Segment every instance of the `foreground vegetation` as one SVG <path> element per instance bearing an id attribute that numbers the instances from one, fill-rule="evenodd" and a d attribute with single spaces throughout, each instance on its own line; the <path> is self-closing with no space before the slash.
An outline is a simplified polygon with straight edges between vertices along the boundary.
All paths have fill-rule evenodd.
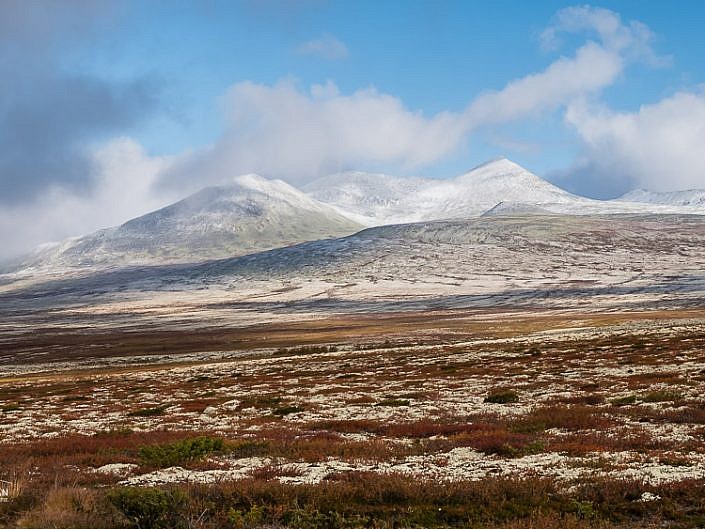
<path id="1" fill-rule="evenodd" d="M 12 524 L 28 529 L 62 528 L 71 529 L 142 529 L 288 527 L 306 529 L 425 527 L 430 528 L 552 528 L 663 527 L 696 528 L 705 525 L 704 482 L 683 482 L 659 488 L 657 497 L 653 488 L 633 481 L 591 481 L 570 492 L 563 491 L 553 481 L 543 478 L 491 478 L 476 482 L 441 483 L 398 475 L 352 473 L 334 476 L 320 484 L 293 486 L 256 478 L 234 482 L 205 485 L 176 485 L 158 488 L 117 487 L 108 489 L 58 486 L 42 491 L 29 491 L 0 506 L 0 519 L 8 528 Z M 659 499 L 644 502 L 650 493 Z"/>
<path id="2" fill-rule="evenodd" d="M 599 315 L 576 331 L 574 318 L 504 323 L 475 337 L 458 322 L 452 336 L 412 335 L 335 344 L 298 345 L 294 336 L 286 347 L 235 359 L 81 369 L 0 379 L 0 479 L 9 482 L 7 501 L 0 501 L 0 527 L 25 529 L 358 528 L 475 528 L 516 529 L 697 528 L 705 524 L 705 321 L 671 315 L 632 325 L 625 316 Z M 543 333 L 548 322 L 556 332 Z"/>

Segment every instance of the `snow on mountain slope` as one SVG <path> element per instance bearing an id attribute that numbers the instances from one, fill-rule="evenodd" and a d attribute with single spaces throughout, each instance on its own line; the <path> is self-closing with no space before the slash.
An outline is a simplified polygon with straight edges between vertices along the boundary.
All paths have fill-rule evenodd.
<path id="1" fill-rule="evenodd" d="M 229 184 L 205 188 L 176 203 L 129 221 L 117 227 L 104 229 L 89 235 L 64 241 L 60 244 L 40 249 L 20 263 L 19 268 L 53 266 L 83 266 L 188 262 L 235 256 L 306 241 L 350 234 L 361 228 L 358 224 L 282 181 L 272 181 L 251 174 L 237 177 Z"/>
<path id="2" fill-rule="evenodd" d="M 507 159 L 500 159 L 481 165 L 454 179 L 399 178 L 387 175 L 356 172 L 342 173 L 315 181 L 304 187 L 305 191 L 318 200 L 330 204 L 351 217 L 369 225 L 379 225 L 451 218 L 460 218 L 480 215 L 500 202 L 522 202 L 537 205 L 549 202 L 562 203 L 580 199 L 552 185 Z"/>
<path id="3" fill-rule="evenodd" d="M 521 204 L 555 214 L 621 214 L 656 213 L 672 214 L 701 213 L 696 209 L 682 204 L 642 204 L 624 199 L 613 201 L 594 200 L 572 194 L 541 178 L 506 158 L 502 158 L 481 165 L 460 176 L 450 179 L 408 179 L 384 175 L 355 172 L 343 173 L 315 181 L 303 189 L 313 197 L 334 207 L 351 218 L 370 226 L 479 216 L 499 204 Z"/>
<path id="4" fill-rule="evenodd" d="M 545 215 L 549 215 L 552 213 L 547 210 L 531 204 L 516 202 L 506 202 L 504 201 L 497 204 L 490 209 L 481 214 L 482 217 L 498 216 L 502 215 L 507 216 Z"/>
<path id="5" fill-rule="evenodd" d="M 365 312 L 470 307 L 521 306 L 565 308 L 578 305 L 588 310 L 613 307 L 647 308 L 701 306 L 705 289 L 705 217 L 692 215 L 618 215 L 612 216 L 530 215 L 485 217 L 373 227 L 343 238 L 322 240 L 206 263 L 119 269 L 24 286 L 0 289 L 0 306 L 8 312 L 91 303 L 135 303 L 137 307 L 187 300 L 199 306 L 221 298 L 231 315 L 235 310 L 239 317 L 269 318 L 269 314 Z"/>
<path id="6" fill-rule="evenodd" d="M 413 177 L 398 177 L 389 175 L 356 171 L 350 171 L 323 177 L 307 184 L 302 189 L 315 199 L 335 207 L 348 216 L 368 225 L 384 224 L 387 219 L 395 218 L 399 209 L 403 208 L 403 201 L 409 196 L 434 185 L 435 180 Z"/>
<path id="7" fill-rule="evenodd" d="M 705 211 L 705 189 L 698 189 L 668 192 L 654 192 L 641 189 L 637 189 L 622 196 L 618 200 L 622 201 L 677 206 L 691 206 L 701 208 Z"/>
<path id="8" fill-rule="evenodd" d="M 423 220 L 470 217 L 480 215 L 500 202 L 519 202 L 541 207 L 545 205 L 573 203 L 585 200 L 569 193 L 544 180 L 507 159 L 499 159 L 479 166 L 466 173 L 451 180 L 440 180 L 432 187 L 420 191 L 411 201 L 418 203 L 417 210 Z M 407 209 L 413 205 L 408 202 Z"/>
<path id="9" fill-rule="evenodd" d="M 109 266 L 129 264 L 157 264 L 201 261 L 247 254 L 306 241 L 350 234 L 362 227 L 484 216 L 644 214 L 705 214 L 705 191 L 657 194 L 639 191 L 612 201 L 594 200 L 574 195 L 550 183 L 507 159 L 498 159 L 479 166 L 453 179 L 406 178 L 359 172 L 341 173 L 317 180 L 307 185 L 304 193 L 281 181 L 271 181 L 256 175 L 243 175 L 224 185 L 206 188 L 174 204 L 112 228 L 44 247 L 10 267 L 10 271 L 21 269 Z"/>
<path id="10" fill-rule="evenodd" d="M 363 280 L 401 282 L 412 292 L 414 282 L 434 283 L 471 281 L 478 274 L 489 277 L 503 277 L 509 282 L 527 280 L 542 282 L 560 278 L 570 283 L 582 280 L 602 280 L 612 274 L 621 278 L 626 269 L 632 269 L 635 280 L 651 273 L 665 274 L 667 269 L 693 269 L 702 278 L 702 265 L 705 261 L 705 219 L 701 216 L 649 215 L 579 216 L 565 215 L 531 216 L 502 216 L 390 225 L 370 228 L 344 238 L 315 242 L 199 265 L 196 274 L 211 279 L 222 277 L 256 280 L 284 279 L 302 281 L 322 278 L 339 285 L 349 285 Z"/>

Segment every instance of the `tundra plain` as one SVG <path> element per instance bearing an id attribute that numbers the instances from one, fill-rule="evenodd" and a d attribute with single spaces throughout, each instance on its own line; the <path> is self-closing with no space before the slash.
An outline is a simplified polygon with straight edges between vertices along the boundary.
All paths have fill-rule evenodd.
<path id="1" fill-rule="evenodd" d="M 3 285 L 2 362 L 0 369 L 0 478 L 11 485 L 0 507 L 0 519 L 6 527 L 508 527 L 701 527 L 705 521 L 705 383 L 704 232 L 699 218 L 576 219 L 568 217 L 502 218 L 381 228 L 352 236 L 194 266 L 148 267 L 46 278 L 41 282 L 13 276 Z"/>

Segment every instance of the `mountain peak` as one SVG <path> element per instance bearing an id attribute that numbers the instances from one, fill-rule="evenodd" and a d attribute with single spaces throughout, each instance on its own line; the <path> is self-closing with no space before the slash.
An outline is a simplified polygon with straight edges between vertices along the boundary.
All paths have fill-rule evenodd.
<path id="1" fill-rule="evenodd" d="M 394 177 L 353 172 L 337 174 L 333 177 L 317 181 L 304 188 L 313 197 L 335 207 L 341 212 L 360 222 L 370 225 L 391 224 L 453 218 L 464 218 L 481 214 L 501 202 L 529 204 L 541 208 L 575 203 L 583 200 L 539 177 L 509 159 L 502 157 L 482 164 L 455 178 L 441 179 L 427 179 Z M 520 209 L 527 210 L 528 206 L 524 206 Z"/>
<path id="2" fill-rule="evenodd" d="M 255 173 L 235 177 L 225 184 L 204 188 L 173 204 L 130 220 L 117 227 L 106 229 L 39 250 L 19 263 L 18 269 L 31 267 L 56 266 L 68 267 L 188 262 L 216 259 L 252 253 L 311 240 L 348 235 L 360 229 L 361 225 L 342 215 L 333 208 L 317 201 L 281 180 L 269 180 Z"/>
<path id="3" fill-rule="evenodd" d="M 488 161 L 471 168 L 466 174 L 482 171 L 492 172 L 498 174 L 498 175 L 510 173 L 525 172 L 529 172 L 528 170 L 516 163 L 506 157 L 502 156 Z"/>
<path id="4" fill-rule="evenodd" d="M 278 195 L 283 193 L 287 195 L 302 195 L 303 193 L 289 184 L 279 179 L 269 179 L 255 173 L 249 173 L 233 177 L 232 182 L 238 186 L 249 190 L 267 194 L 273 193 Z"/>
<path id="5" fill-rule="evenodd" d="M 535 188 L 539 187 L 558 191 L 558 188 L 544 179 L 538 176 L 514 162 L 506 158 L 500 158 L 482 164 L 459 176 L 454 179 L 456 182 L 475 186 L 482 185 L 499 186 L 508 190 L 518 191 L 522 188 L 529 187 Z M 498 201 L 503 199 L 508 200 L 514 200 L 508 196 L 506 197 L 499 197 Z"/>

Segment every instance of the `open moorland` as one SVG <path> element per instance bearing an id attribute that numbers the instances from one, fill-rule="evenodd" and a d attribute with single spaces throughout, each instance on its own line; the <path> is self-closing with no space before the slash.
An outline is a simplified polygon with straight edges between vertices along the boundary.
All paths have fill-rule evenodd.
<path id="1" fill-rule="evenodd" d="M 284 323 L 259 323 L 235 329 L 152 333 L 135 328 L 87 333 L 64 328 L 52 336 L 56 355 L 0 367 L 0 478 L 8 482 L 7 501 L 0 503 L 2 526 L 31 528 L 224 527 L 701 527 L 705 522 L 705 310 L 674 310 L 581 312 L 537 307 L 531 310 L 448 310 L 322 317 Z M 15 337 L 13 355 L 48 347 L 40 335 Z M 67 350 L 73 350 L 81 362 L 66 361 Z"/>

